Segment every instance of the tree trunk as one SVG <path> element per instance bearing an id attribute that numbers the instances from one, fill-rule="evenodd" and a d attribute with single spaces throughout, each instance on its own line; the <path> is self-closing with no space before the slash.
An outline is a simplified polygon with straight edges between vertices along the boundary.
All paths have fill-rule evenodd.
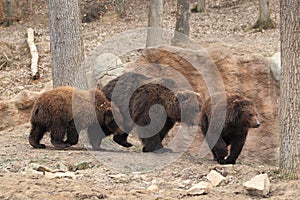
<path id="1" fill-rule="evenodd" d="M 11 26 L 13 23 L 13 18 L 12 20 L 13 16 L 13 9 L 11 3 L 11 1 L 10 0 L 6 0 L 5 6 L 6 10 L 6 19 L 3 24 L 5 25 L 3 26 Z"/>
<path id="2" fill-rule="evenodd" d="M 147 36 L 146 47 L 148 47 L 160 45 L 163 43 L 163 0 L 151 0 L 149 11 L 148 26 L 147 32 Z"/>
<path id="3" fill-rule="evenodd" d="M 81 25 L 79 5 L 78 0 L 49 0 L 50 33 L 50 37 L 51 53 L 52 54 L 51 61 L 52 68 L 53 86 L 55 87 L 63 85 L 69 85 L 74 86 L 80 88 L 86 88 L 87 84 L 85 72 L 81 65 L 83 58 L 83 42 L 81 36 L 80 25 Z"/>
<path id="4" fill-rule="evenodd" d="M 279 167 L 282 175 L 288 178 L 295 179 L 300 177 L 300 95 L 300 77 L 299 73 L 300 65 L 300 39 L 299 35 L 300 33 L 300 0 L 281 0 L 280 12 L 281 26 L 281 63 L 280 98 L 281 96 L 280 105 L 280 125 L 281 139 L 280 154 Z"/>
<path id="5" fill-rule="evenodd" d="M 190 9 L 190 4 L 189 0 L 177 0 L 176 20 L 176 24 L 173 42 L 174 44 L 181 43 L 188 43 L 189 41 L 189 37 L 190 29 L 189 25 Z"/>
<path id="6" fill-rule="evenodd" d="M 126 15 L 126 7 L 125 0 L 116 0 L 116 11 L 118 14 L 119 18 L 124 18 Z"/>
<path id="7" fill-rule="evenodd" d="M 205 0 L 198 0 L 197 3 L 197 7 L 196 11 L 201 13 L 204 12 L 205 12 Z"/>
<path id="8" fill-rule="evenodd" d="M 258 28 L 260 30 L 266 29 L 270 29 L 275 28 L 275 22 L 270 18 L 269 5 L 269 0 L 259 0 L 259 17 L 255 24 L 251 27 L 255 29 Z"/>
<path id="9" fill-rule="evenodd" d="M 23 20 L 31 14 L 32 10 L 32 0 L 1 0 L 0 5 L 0 25 L 9 26 L 13 24 L 13 22 Z"/>

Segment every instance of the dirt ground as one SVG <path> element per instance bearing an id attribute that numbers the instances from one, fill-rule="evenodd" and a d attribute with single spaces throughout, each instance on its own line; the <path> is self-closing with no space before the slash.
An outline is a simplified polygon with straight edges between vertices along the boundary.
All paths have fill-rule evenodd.
<path id="1" fill-rule="evenodd" d="M 103 140 L 103 147 L 107 151 L 97 152 L 90 151 L 84 133 L 81 134 L 79 144 L 66 150 L 55 150 L 50 143 L 49 135 L 44 136 L 43 142 L 47 145 L 46 149 L 33 149 L 28 143 L 30 123 L 25 124 L 4 130 L 0 132 L 0 199 L 214 199 L 260 199 L 260 197 L 250 196 L 243 187 L 243 183 L 247 181 L 257 174 L 266 173 L 270 176 L 271 187 L 270 192 L 265 198 L 272 199 L 298 199 L 300 192 L 300 182 L 284 180 L 279 175 L 277 166 L 271 166 L 264 163 L 258 163 L 247 160 L 239 159 L 238 164 L 222 166 L 212 161 L 210 153 L 205 156 L 188 151 L 179 153 L 149 154 L 141 153 L 140 142 L 132 137 L 135 146 L 129 149 L 123 148 L 113 143 L 110 137 Z M 0 27 L 0 53 L 5 52 L 9 60 L 8 64 L 0 69 L 0 100 L 7 100 L 24 89 L 39 90 L 51 80 L 50 53 L 47 1 L 39 1 L 34 14 L 27 19 L 16 23 L 10 27 Z M 244 30 L 254 23 L 258 15 L 258 2 L 241 0 L 228 1 L 224 0 L 208 1 L 207 12 L 203 14 L 191 13 L 190 25 L 191 29 L 191 39 L 202 45 L 217 44 L 228 47 L 236 55 L 243 55 L 252 53 L 266 56 L 270 56 L 279 51 L 279 0 L 270 0 L 271 18 L 277 23 L 277 28 L 260 32 Z M 148 14 L 147 8 L 150 1 L 143 0 L 139 1 L 127 0 L 127 17 L 116 21 L 112 18 L 105 19 L 83 24 L 83 36 L 86 55 L 111 36 L 128 30 L 146 27 Z M 186 192 L 192 185 L 204 180 L 206 176 L 213 168 L 227 178 L 220 186 L 213 188 L 207 195 L 195 196 L 190 195 Z M 39 80 L 32 80 L 30 76 L 30 56 L 26 41 L 26 31 L 29 27 L 33 28 L 36 34 L 35 41 L 40 55 L 39 68 L 41 76 Z M 164 16 L 164 29 L 173 30 L 175 25 L 175 18 L 176 0 L 167 0 L 165 4 Z M 134 59 L 134 55 L 128 54 L 128 60 Z M 193 0 L 191 5 L 195 5 L 195 0 Z"/>

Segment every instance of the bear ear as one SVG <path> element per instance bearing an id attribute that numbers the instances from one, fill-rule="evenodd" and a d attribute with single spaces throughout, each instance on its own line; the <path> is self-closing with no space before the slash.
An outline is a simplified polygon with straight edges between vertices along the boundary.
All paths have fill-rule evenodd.
<path id="1" fill-rule="evenodd" d="M 239 117 L 240 110 L 242 107 L 242 101 L 239 99 L 235 99 L 232 101 L 232 105 L 227 108 L 228 109 L 230 109 L 226 112 L 228 112 L 228 121 L 233 122 L 235 124 L 237 121 Z"/>
<path id="2" fill-rule="evenodd" d="M 106 108 L 105 111 L 106 115 L 112 115 L 113 113 L 112 112 L 112 108 L 110 107 Z"/>
<path id="3" fill-rule="evenodd" d="M 242 102 L 243 104 L 242 100 L 238 99 L 234 99 L 233 104 L 234 111 L 235 110 L 240 110 L 238 109 L 242 107 Z"/>
<path id="4" fill-rule="evenodd" d="M 179 102 L 182 102 L 188 99 L 188 96 L 186 92 L 182 91 L 178 91 L 176 94 L 176 96 Z"/>

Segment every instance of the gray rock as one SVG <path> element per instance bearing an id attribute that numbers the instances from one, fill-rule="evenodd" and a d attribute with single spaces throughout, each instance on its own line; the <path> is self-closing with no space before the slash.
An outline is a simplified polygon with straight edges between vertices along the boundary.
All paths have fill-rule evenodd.
<path id="1" fill-rule="evenodd" d="M 124 69 L 123 64 L 119 57 L 111 53 L 104 53 L 95 58 L 93 69 L 94 78 L 95 78 L 97 84 L 101 87 L 105 86 L 109 81 L 119 76 L 124 73 Z"/>
<path id="2" fill-rule="evenodd" d="M 187 191 L 188 194 L 191 195 L 197 195 L 208 194 L 212 189 L 212 184 L 210 182 L 202 181 L 194 185 L 189 189 Z"/>
<path id="3" fill-rule="evenodd" d="M 261 174 L 254 177 L 250 180 L 246 182 L 243 184 L 245 189 L 249 192 L 249 194 L 256 196 L 265 196 L 269 193 L 270 189 L 270 182 L 267 174 Z"/>
<path id="4" fill-rule="evenodd" d="M 271 58 L 270 68 L 273 78 L 278 82 L 280 81 L 280 77 L 281 65 L 281 54 L 282 53 L 278 52 L 274 54 Z"/>
<path id="5" fill-rule="evenodd" d="M 155 184 L 150 185 L 147 189 L 147 191 L 157 191 L 158 190 L 158 186 Z"/>
<path id="6" fill-rule="evenodd" d="M 206 176 L 207 180 L 211 181 L 210 182 L 213 186 L 217 186 L 221 184 L 221 182 L 223 182 L 226 178 L 216 171 L 215 170 L 211 170 L 209 174 Z"/>

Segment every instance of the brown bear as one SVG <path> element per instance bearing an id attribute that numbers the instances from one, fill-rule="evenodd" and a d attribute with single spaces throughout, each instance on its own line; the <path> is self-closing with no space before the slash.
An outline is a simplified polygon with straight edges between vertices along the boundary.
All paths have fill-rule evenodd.
<path id="1" fill-rule="evenodd" d="M 120 134 L 114 135 L 114 140 L 120 144 L 128 143 L 127 140 L 128 133 L 135 127 L 137 127 L 137 133 L 143 144 L 143 152 L 158 152 L 171 151 L 162 147 L 161 142 L 176 122 L 184 122 L 191 125 L 199 123 L 199 119 L 194 119 L 200 116 L 200 105 L 196 92 L 185 90 L 182 91 L 178 90 L 176 83 L 173 79 L 163 78 L 156 79 L 144 76 L 144 75 L 132 72 L 128 72 L 109 82 L 102 90 L 108 99 L 116 104 L 119 108 L 124 120 L 122 126 L 124 130 L 124 134 Z M 158 108 L 153 105 L 161 105 L 165 110 L 165 112 Z M 152 108 L 153 119 L 149 114 Z M 150 127 L 149 124 L 153 124 Z"/>
<path id="2" fill-rule="evenodd" d="M 202 108 L 201 113 L 200 122 L 202 131 L 209 146 L 212 151 L 214 158 L 219 164 L 235 164 L 236 160 L 240 154 L 245 143 L 249 128 L 257 128 L 260 126 L 260 122 L 258 120 L 258 114 L 254 104 L 251 100 L 236 93 L 227 93 L 225 99 L 225 94 L 222 96 L 221 94 L 215 95 L 205 101 Z M 229 156 L 227 148 L 231 144 L 230 153 Z"/>
<path id="3" fill-rule="evenodd" d="M 98 151 L 100 148 L 101 140 L 106 136 L 112 133 L 118 133 L 119 129 L 114 119 L 122 121 L 121 115 L 116 112 L 112 113 L 111 103 L 106 98 L 100 89 L 93 89 L 88 91 L 66 86 L 61 86 L 45 92 L 37 99 L 32 110 L 31 117 L 31 124 L 32 126 L 29 138 L 29 143 L 36 148 L 45 148 L 45 144 L 40 144 L 40 141 L 47 130 L 51 132 L 51 143 L 57 148 L 65 148 L 78 143 L 78 133 L 83 129 L 88 128 L 88 137 L 93 149 Z M 67 133 L 67 138 L 64 142 L 65 133 Z"/>

